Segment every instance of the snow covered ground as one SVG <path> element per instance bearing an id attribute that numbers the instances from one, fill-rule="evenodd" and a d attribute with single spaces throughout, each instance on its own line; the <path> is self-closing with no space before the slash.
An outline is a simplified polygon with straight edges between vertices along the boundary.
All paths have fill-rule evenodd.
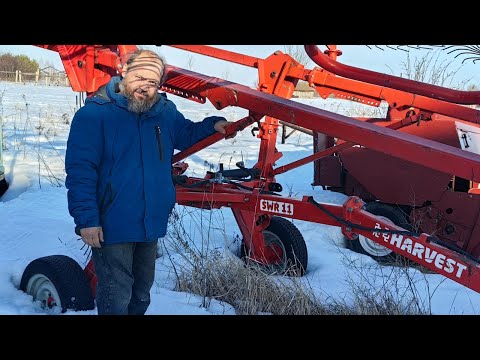
<path id="1" fill-rule="evenodd" d="M 45 310 L 27 294 L 19 290 L 20 281 L 24 270 L 31 261 L 42 256 L 61 254 L 69 256 L 85 267 L 87 259 L 83 243 L 74 232 L 74 224 L 67 210 L 66 190 L 64 186 L 64 159 L 69 127 L 76 108 L 76 94 L 70 88 L 0 83 L 0 116 L 3 120 L 4 142 L 3 153 L 6 177 L 11 187 L 0 200 L 0 314 L 52 314 L 57 312 Z M 350 281 L 366 281 L 379 289 L 392 285 L 388 280 L 392 270 L 378 265 L 369 257 L 357 254 L 345 248 L 339 228 L 303 221 L 293 220 L 307 243 L 309 265 L 306 275 L 300 279 L 320 296 L 348 300 L 351 295 Z M 396 286 L 407 286 L 413 282 L 415 291 L 425 307 L 435 314 L 480 314 L 480 294 L 437 274 L 425 274 L 411 268 L 397 278 Z M 163 255 L 157 260 L 155 284 L 152 290 L 152 302 L 147 314 L 236 314 L 229 304 L 213 301 L 206 307 L 201 307 L 202 299 L 194 294 L 173 291 L 175 278 L 170 256 Z M 208 249 L 234 256 L 239 246 L 239 229 L 229 209 L 209 211 L 177 206 L 176 211 L 180 214 L 193 243 L 204 244 L 206 232 L 208 228 Z M 243 160 L 247 167 L 256 163 L 260 141 L 247 128 L 233 139 L 221 141 L 189 157 L 187 175 L 203 176 L 206 170 L 217 168 L 221 161 L 226 169 L 235 167 L 237 161 Z M 283 194 L 298 197 L 311 194 L 318 202 L 341 204 L 345 199 L 344 195 L 312 187 L 313 167 L 311 163 L 281 175 L 277 179 L 283 186 Z M 245 109 L 228 108 L 218 112 L 210 103 L 202 105 L 169 95 L 186 117 L 198 122 L 206 116 L 219 114 L 232 121 L 244 117 L 247 113 Z M 278 141 L 278 149 L 283 155 L 276 165 L 282 165 L 313 153 L 312 141 L 310 136 L 296 132 L 283 145 Z M 296 101 L 353 116 L 355 111 L 346 101 L 314 98 Z M 95 310 L 78 312 L 69 311 L 65 314 L 85 315 L 96 314 Z M 362 276 L 352 267 L 352 263 L 362 270 Z M 172 253 L 173 258 L 181 259 L 180 254 Z"/>

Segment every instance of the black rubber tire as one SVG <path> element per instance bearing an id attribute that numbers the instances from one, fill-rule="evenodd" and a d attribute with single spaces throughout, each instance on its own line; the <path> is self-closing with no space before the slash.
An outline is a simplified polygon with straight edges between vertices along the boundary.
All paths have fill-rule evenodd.
<path id="1" fill-rule="evenodd" d="M 38 275 L 42 275 L 50 280 L 59 295 L 63 313 L 69 310 L 79 311 L 95 309 L 94 300 L 86 275 L 80 265 L 70 257 L 62 255 L 54 255 L 40 258 L 32 261 L 25 269 L 22 276 L 20 287 L 22 291 L 27 292 L 27 284 L 32 277 Z M 35 294 L 28 294 L 33 296 L 35 301 Z"/>
<path id="2" fill-rule="evenodd" d="M 389 219 L 395 224 L 407 230 L 412 231 L 412 228 L 407 219 L 407 215 L 399 207 L 392 205 L 376 201 L 365 204 L 364 209 L 375 215 L 382 216 Z M 384 264 L 394 264 L 405 263 L 405 265 L 409 265 L 409 260 L 392 251 L 390 254 L 383 256 L 376 256 L 366 251 L 359 240 L 351 240 L 345 239 L 347 248 L 355 252 L 369 256 L 378 262 Z"/>
<path id="3" fill-rule="evenodd" d="M 284 269 L 281 275 L 294 276 L 303 276 L 307 270 L 308 260 L 308 253 L 305 241 L 302 235 L 296 226 L 290 221 L 284 218 L 275 216 L 271 218 L 269 226 L 264 230 L 274 234 L 279 239 L 282 244 L 286 254 L 286 264 L 282 265 Z M 246 263 L 250 264 L 248 260 L 248 248 L 243 240 L 240 249 L 240 256 Z M 268 266 L 263 266 L 265 271 L 271 271 L 272 267 Z M 261 264 L 255 263 L 256 264 L 262 266 Z"/>
<path id="4" fill-rule="evenodd" d="M 9 186 L 9 185 L 6 180 L 7 179 L 1 179 L 0 182 L 0 197 L 3 196 L 4 193 L 8 190 Z"/>

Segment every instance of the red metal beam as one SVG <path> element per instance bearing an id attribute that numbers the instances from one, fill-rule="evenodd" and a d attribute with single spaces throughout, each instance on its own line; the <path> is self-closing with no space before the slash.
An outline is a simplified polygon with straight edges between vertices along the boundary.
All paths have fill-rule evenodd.
<path id="1" fill-rule="evenodd" d="M 385 74 L 342 64 L 334 60 L 328 56 L 322 53 L 316 45 L 304 45 L 305 50 L 309 56 L 316 64 L 333 73 L 344 77 L 399 90 L 409 92 L 444 101 L 461 104 L 480 104 L 480 91 L 460 91 L 429 84 L 421 83 L 412 80 Z"/>
<path id="2" fill-rule="evenodd" d="M 187 157 L 211 145 L 220 140 L 233 134 L 234 132 L 243 130 L 244 128 L 257 121 L 261 119 L 261 116 L 257 115 L 250 115 L 246 117 L 235 122 L 228 127 L 225 134 L 218 133 L 218 132 L 198 142 L 194 145 L 189 148 L 174 155 L 173 159 L 173 163 L 178 162 Z"/>
<path id="3" fill-rule="evenodd" d="M 357 145 L 349 142 L 344 142 L 315 153 L 302 159 L 293 162 L 279 167 L 273 170 L 273 175 L 277 175 L 289 171 L 293 169 L 304 165 L 308 163 L 322 158 L 341 151 L 347 148 Z M 403 127 L 408 126 L 418 121 L 418 117 L 414 116 L 385 126 L 391 129 L 399 129 Z M 366 121 L 367 119 L 363 120 Z"/>
<path id="4" fill-rule="evenodd" d="M 203 55 L 208 56 L 251 67 L 258 68 L 259 64 L 264 61 L 261 59 L 242 54 L 213 47 L 204 45 L 168 45 L 168 46 L 196 53 Z"/>
<path id="5" fill-rule="evenodd" d="M 251 89 L 245 86 L 230 82 L 225 80 L 207 76 L 183 69 L 167 66 L 167 83 L 176 86 L 180 85 L 185 89 L 206 97 L 218 110 L 228 106 L 237 106 L 331 136 L 339 138 L 418 164 L 449 174 L 454 174 L 463 178 L 480 182 L 480 155 L 476 154 L 423 138 L 389 129 L 317 108 Z"/>
<path id="6" fill-rule="evenodd" d="M 363 202 L 359 198 L 351 197 L 343 205 L 346 220 L 354 223 L 362 228 L 371 230 L 362 230 L 353 226 L 351 230 L 346 226 L 341 227 L 344 233 L 349 231 L 362 235 L 377 243 L 386 247 L 401 255 L 414 261 L 417 263 L 480 293 L 480 264 L 477 262 L 455 251 L 449 249 L 434 241 L 432 237 L 424 233 L 418 235 L 410 234 L 404 229 L 392 224 L 391 222 L 385 222 L 380 218 L 362 209 Z M 381 230 L 403 232 L 405 233 L 382 233 Z M 373 231 L 370 229 L 378 229 L 381 231 Z M 322 207 L 326 207 L 326 204 L 321 204 Z"/>
<path id="7" fill-rule="evenodd" d="M 326 98 L 330 95 L 334 95 L 339 98 L 357 102 L 374 107 L 380 106 L 381 100 L 385 101 L 395 108 L 409 107 L 413 107 L 460 119 L 474 123 L 480 124 L 480 111 L 465 106 L 410 93 L 385 87 L 337 76 L 322 69 L 317 68 L 312 70 L 301 70 L 297 68 L 290 68 L 288 76 L 299 78 L 308 82 L 319 93 L 322 98 Z"/>
<path id="8" fill-rule="evenodd" d="M 298 160 L 286 165 L 280 166 L 273 170 L 273 174 L 276 175 L 284 173 L 293 169 L 304 165 L 310 162 L 314 161 L 341 151 L 347 148 L 349 148 L 355 145 L 354 143 L 346 142 L 344 143 L 330 147 L 324 150 L 315 153 L 302 159 Z"/>
<path id="9" fill-rule="evenodd" d="M 349 197 L 343 205 L 316 203 L 310 197 L 304 196 L 301 200 L 288 197 L 261 194 L 257 188 L 252 192 L 232 189 L 221 184 L 210 184 L 196 190 L 185 189 L 177 186 L 177 200 L 179 204 L 211 209 L 227 206 L 237 210 L 248 211 L 257 216 L 264 214 L 274 215 L 341 227 L 344 234 L 351 237 L 360 234 L 385 247 L 473 290 L 480 292 L 480 264 L 459 253 L 449 249 L 437 243 L 427 234 L 416 234 L 409 232 L 362 209 L 363 201 L 356 197 Z M 392 232 L 394 233 L 382 233 L 382 231 Z"/>
<path id="10" fill-rule="evenodd" d="M 329 44 L 329 50 L 330 56 L 324 55 L 320 60 L 325 66 L 325 70 L 316 68 L 312 70 L 304 69 L 302 65 L 289 67 L 287 76 L 296 79 L 307 81 L 325 99 L 331 94 L 343 98 L 373 106 L 379 106 L 382 99 L 399 107 L 403 105 L 414 107 L 453 117 L 475 123 L 480 123 L 480 112 L 474 109 L 444 101 L 433 99 L 429 96 L 422 96 L 384 86 L 384 83 L 370 82 L 355 81 L 355 77 L 345 78 L 335 76 L 336 70 L 332 66 L 339 66 L 348 67 L 335 61 L 336 57 L 342 52 Z M 203 45 L 167 45 L 169 46 L 211 57 L 247 66 L 261 69 L 264 60 L 246 55 Z M 470 92 L 459 92 L 454 90 L 437 87 L 443 90 L 453 91 L 455 95 L 459 93 L 463 96 L 469 96 Z M 377 79 L 385 74 L 374 73 L 373 80 Z M 412 81 L 415 85 L 423 87 L 424 84 Z"/>
<path id="11" fill-rule="evenodd" d="M 134 45 L 34 45 L 39 47 L 58 52 L 63 64 L 72 88 L 74 91 L 91 93 L 96 91 L 100 87 L 108 82 L 112 76 L 116 76 L 120 65 L 118 61 L 119 57 L 132 52 L 138 48 Z"/>

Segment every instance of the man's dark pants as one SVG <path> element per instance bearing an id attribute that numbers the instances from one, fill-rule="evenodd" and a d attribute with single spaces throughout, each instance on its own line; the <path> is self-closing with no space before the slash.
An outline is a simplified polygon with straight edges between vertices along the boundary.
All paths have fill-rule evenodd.
<path id="1" fill-rule="evenodd" d="M 99 315 L 143 315 L 146 311 L 150 303 L 150 290 L 154 282 L 155 268 L 155 263 L 157 251 L 157 241 L 151 242 L 127 243 L 104 245 L 100 248 L 92 248 L 92 252 L 95 269 L 95 273 L 98 281 L 96 289 L 96 300 L 97 310 Z"/>

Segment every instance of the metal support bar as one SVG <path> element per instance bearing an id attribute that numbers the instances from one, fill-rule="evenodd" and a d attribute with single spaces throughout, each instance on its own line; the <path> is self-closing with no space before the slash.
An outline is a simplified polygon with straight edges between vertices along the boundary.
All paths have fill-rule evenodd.
<path id="1" fill-rule="evenodd" d="M 343 139 L 395 157 L 449 174 L 453 174 L 471 180 L 480 182 L 480 155 L 472 153 L 447 145 L 413 135 L 359 121 L 355 119 L 269 94 L 257 91 L 245 86 L 216 78 L 209 77 L 187 70 L 169 66 L 167 70 L 167 82 L 182 82 L 184 87 L 195 91 L 208 98 L 218 110 L 227 106 L 237 106 L 284 121 L 288 123 L 301 126 L 327 135 Z"/>
<path id="2" fill-rule="evenodd" d="M 316 45 L 305 45 L 305 50 L 309 56 L 315 63 L 328 71 L 340 76 L 382 86 L 413 93 L 436 99 L 459 104 L 480 104 L 480 91 L 461 91 L 424 83 L 420 83 L 416 81 L 354 67 L 342 64 L 322 53 Z"/>

